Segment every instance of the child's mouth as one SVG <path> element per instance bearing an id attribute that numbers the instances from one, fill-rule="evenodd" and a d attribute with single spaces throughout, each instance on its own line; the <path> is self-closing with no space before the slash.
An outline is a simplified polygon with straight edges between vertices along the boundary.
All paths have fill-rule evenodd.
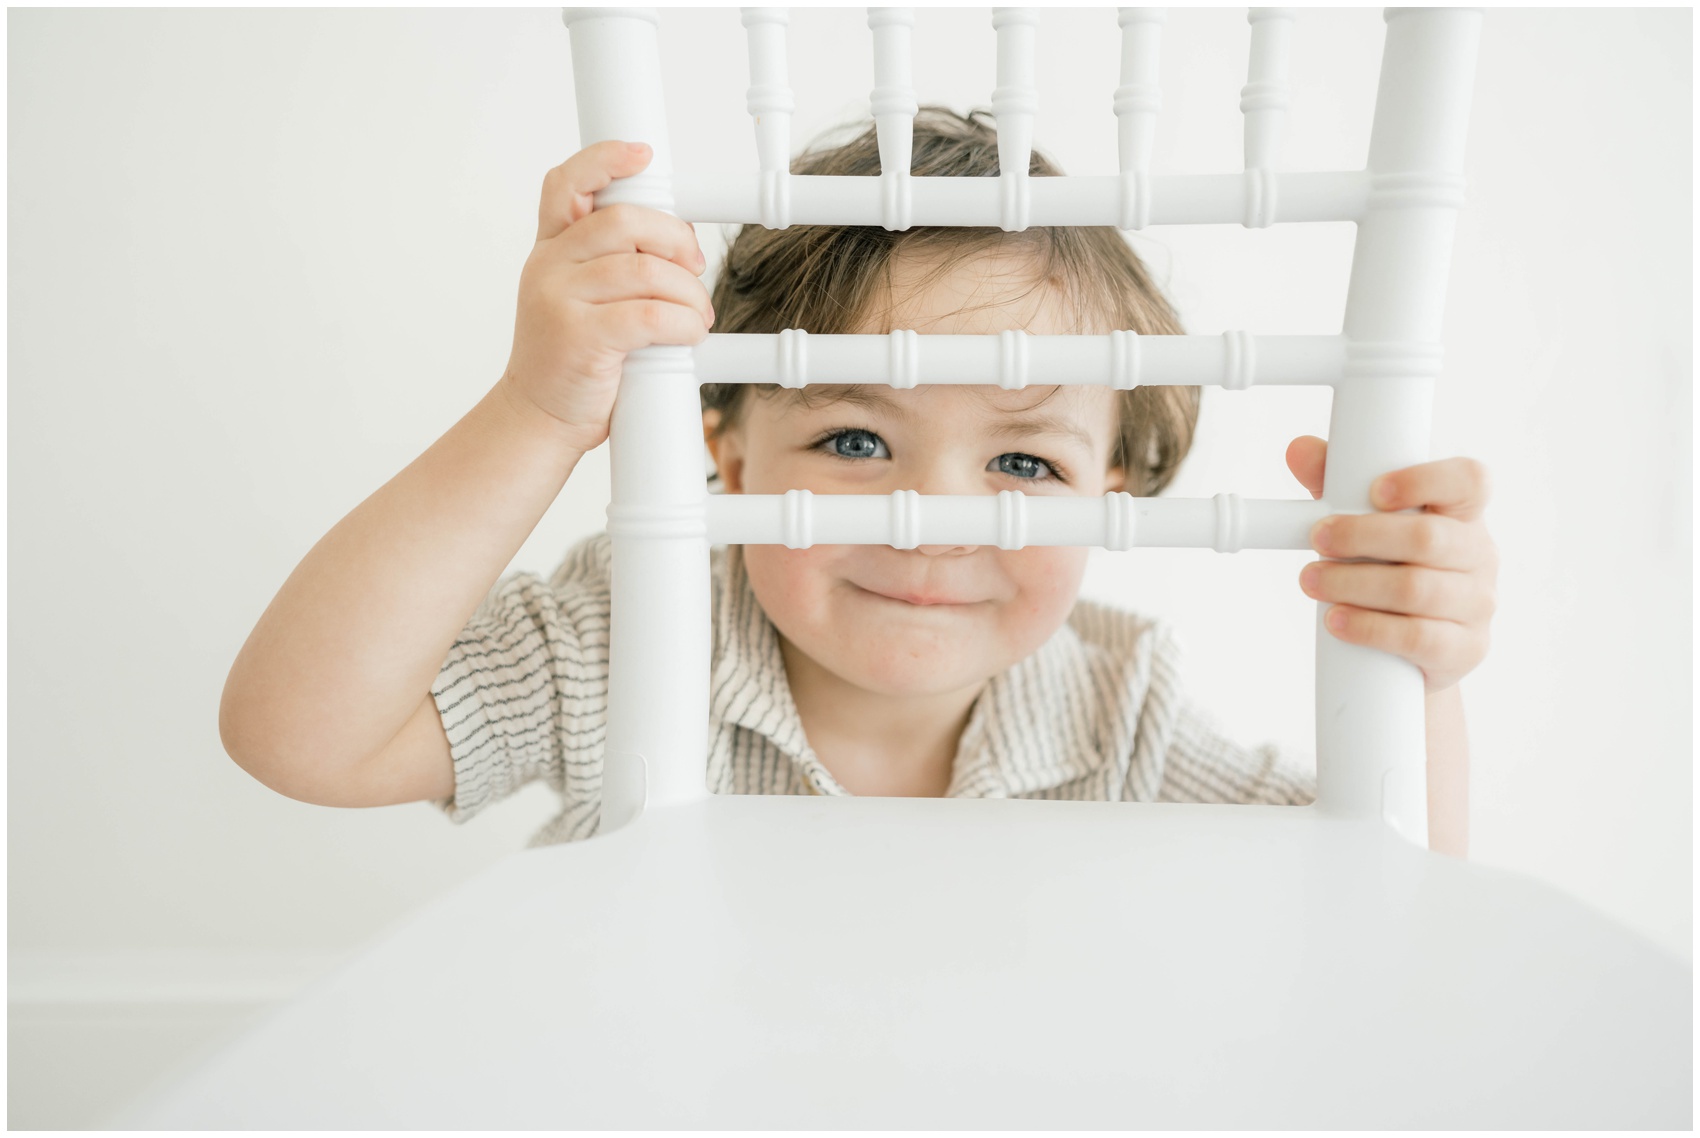
<path id="1" fill-rule="evenodd" d="M 932 594 L 901 591 L 885 591 L 856 586 L 864 592 L 881 599 L 917 607 L 929 606 L 962 607 L 976 602 L 942 594 Z"/>

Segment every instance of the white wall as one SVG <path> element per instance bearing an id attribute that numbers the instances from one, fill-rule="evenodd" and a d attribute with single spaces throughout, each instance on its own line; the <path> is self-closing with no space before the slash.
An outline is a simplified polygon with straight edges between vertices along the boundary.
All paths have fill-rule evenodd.
<path id="1" fill-rule="evenodd" d="M 13 1008 L 181 999 L 168 979 L 219 958 L 232 1006 L 266 999 L 308 962 L 336 957 L 514 849 L 552 812 L 551 794 L 536 785 L 462 829 L 425 804 L 357 811 L 307 807 L 264 789 L 222 754 L 215 719 L 224 673 L 260 612 L 294 564 L 329 527 L 448 428 L 494 383 L 508 355 L 518 274 L 531 245 L 542 174 L 577 148 L 567 35 L 553 10 L 18 10 L 9 11 L 10 933 Z M 1436 419 L 1435 453 L 1480 456 L 1496 478 L 1489 523 L 1504 556 L 1494 652 L 1464 686 L 1473 746 L 1474 857 L 1548 880 L 1691 957 L 1692 20 L 1690 11 L 1504 10 L 1486 20 Z M 1240 735 L 1312 746 L 1311 607 L 1295 587 L 1302 554 L 1178 551 L 1096 556 L 1088 591 L 1172 617 L 1191 646 L 1191 679 Z M 1152 230 L 1136 238 L 1193 332 L 1334 333 L 1340 328 L 1354 229 L 1345 224 L 1245 232 L 1236 226 Z M 1157 172 L 1236 170 L 1247 28 L 1240 10 L 1173 10 L 1165 34 Z M 1357 168 L 1365 157 L 1383 24 L 1377 11 L 1304 12 L 1296 36 L 1288 169 Z M 678 165 L 753 161 L 742 30 L 732 12 L 669 11 L 662 50 L 680 80 L 668 99 Z M 1208 391 L 1199 445 L 1171 493 L 1301 496 L 1280 457 L 1294 434 L 1327 434 L 1327 391 Z M 1072 174 L 1114 170 L 1115 18 L 1102 9 L 1045 13 L 1038 140 Z M 797 140 L 866 110 L 871 67 L 859 13 L 801 10 L 792 21 Z M 922 100 L 988 104 L 995 42 L 983 10 L 925 13 L 914 48 Z M 570 542 L 602 524 L 607 454 L 595 453 L 513 563 L 546 572 Z M 35 1119 L 68 1119 L 58 1084 L 13 1078 L 14 1125 L 29 1081 Z M 137 1047 L 135 1062 L 163 1065 L 171 1051 Z"/>

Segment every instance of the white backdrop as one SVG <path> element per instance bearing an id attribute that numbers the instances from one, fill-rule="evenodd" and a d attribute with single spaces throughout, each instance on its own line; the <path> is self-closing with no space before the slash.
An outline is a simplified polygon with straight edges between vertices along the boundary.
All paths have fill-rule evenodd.
<path id="1" fill-rule="evenodd" d="M 215 714 L 227 668 L 260 612 L 302 554 L 338 519 L 429 445 L 491 387 L 508 357 L 518 274 L 532 243 L 542 174 L 578 148 L 566 33 L 555 10 L 14 10 L 9 13 L 10 899 L 13 999 L 94 998 L 227 970 L 246 994 L 354 946 L 521 845 L 554 805 L 540 784 L 460 828 L 423 803 L 363 811 L 308 807 L 263 788 L 222 753 Z M 1473 857 L 1554 882 L 1686 957 L 1692 954 L 1692 19 L 1690 11 L 1501 10 L 1485 21 L 1433 450 L 1483 458 L 1496 480 L 1489 521 L 1504 558 L 1492 655 L 1464 684 L 1473 755 Z M 1311 606 L 1295 585 L 1302 553 L 1097 552 L 1087 591 L 1172 618 L 1189 649 L 1190 680 L 1239 736 L 1312 746 Z M 1343 309 L 1354 229 L 1346 223 L 1247 232 L 1236 226 L 1152 229 L 1134 239 L 1194 332 L 1337 333 Z M 1164 33 L 1156 173 L 1237 171 L 1248 29 L 1241 10 L 1175 10 Z M 1366 153 L 1383 25 L 1378 10 L 1303 11 L 1295 33 L 1287 169 L 1359 168 Z M 662 26 L 676 164 L 754 163 L 743 33 L 733 10 L 678 10 Z M 1117 41 L 1112 10 L 1048 10 L 1041 29 L 1039 143 L 1071 173 L 1113 172 Z M 1207 391 L 1199 442 L 1171 494 L 1303 496 L 1280 457 L 1293 435 L 1327 432 L 1327 390 Z M 820 9 L 793 16 L 796 144 L 867 112 L 871 59 L 860 10 Z M 921 101 L 989 105 L 995 40 L 983 9 L 923 13 L 913 52 Z M 585 461 L 513 565 L 546 573 L 572 541 L 600 526 L 608 487 L 605 448 Z M 713 263 L 720 235 L 701 230 Z"/>

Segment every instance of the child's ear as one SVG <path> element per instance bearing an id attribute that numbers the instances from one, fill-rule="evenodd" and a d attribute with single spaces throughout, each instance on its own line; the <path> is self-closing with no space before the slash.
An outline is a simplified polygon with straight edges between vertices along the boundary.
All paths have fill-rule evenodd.
<path id="1" fill-rule="evenodd" d="M 742 466 L 741 443 L 738 430 L 718 431 L 723 416 L 717 408 L 703 411 L 704 440 L 717 471 L 724 493 L 742 493 Z"/>

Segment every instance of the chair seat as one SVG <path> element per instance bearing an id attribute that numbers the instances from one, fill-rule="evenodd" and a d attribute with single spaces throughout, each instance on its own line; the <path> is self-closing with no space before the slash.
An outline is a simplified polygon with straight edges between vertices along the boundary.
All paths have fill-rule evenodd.
<path id="1" fill-rule="evenodd" d="M 435 901 L 176 1085 L 131 1111 L 126 1126 L 263 1128 L 680 1127 L 1689 1127 L 1692 1114 L 1692 968 L 1547 885 L 1416 849 L 1377 823 L 1332 820 L 1309 808 L 1027 801 L 725 796 L 651 811 L 608 837 L 519 853 Z"/>

